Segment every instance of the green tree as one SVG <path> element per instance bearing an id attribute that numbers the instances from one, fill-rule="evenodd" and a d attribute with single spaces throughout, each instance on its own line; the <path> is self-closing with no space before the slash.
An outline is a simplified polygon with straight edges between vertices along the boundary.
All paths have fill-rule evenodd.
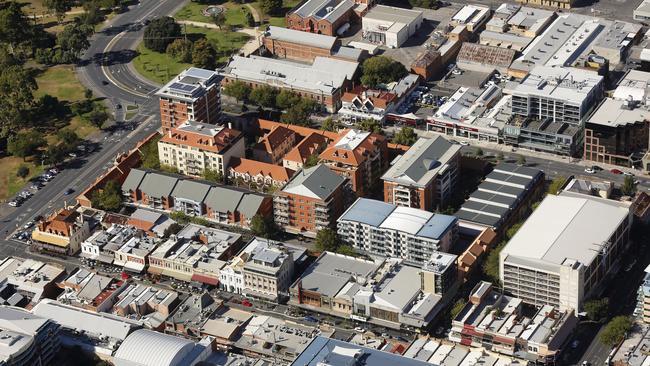
<path id="1" fill-rule="evenodd" d="M 20 65 L 12 65 L 14 66 L 4 67 L 0 70 L 0 111 L 0 136 L 6 136 L 9 131 L 19 129 L 27 118 L 31 109 L 35 104 L 35 99 L 33 93 L 38 87 L 31 73 Z"/>
<path id="2" fill-rule="evenodd" d="M 311 121 L 311 114 L 315 112 L 318 106 L 316 102 L 310 99 L 303 98 L 296 104 L 287 109 L 285 113 L 281 117 L 281 121 L 285 123 L 302 126 L 310 126 L 312 122 Z"/>
<path id="3" fill-rule="evenodd" d="M 276 98 L 278 93 L 277 89 L 266 85 L 262 85 L 252 90 L 249 97 L 250 101 L 262 107 L 269 108 L 275 108 Z"/>
<path id="4" fill-rule="evenodd" d="M 525 165 L 526 165 L 526 160 L 525 156 L 521 155 L 520 154 L 517 158 L 517 164 L 522 166 Z"/>
<path id="5" fill-rule="evenodd" d="M 485 261 L 483 262 L 482 267 L 483 272 L 485 276 L 489 278 L 495 284 L 500 282 L 499 271 L 499 255 L 501 251 L 505 246 L 507 242 L 502 242 L 490 250 Z"/>
<path id="6" fill-rule="evenodd" d="M 254 27 L 255 25 L 255 21 L 254 17 L 250 11 L 246 11 L 245 14 L 245 22 L 248 27 Z"/>
<path id="7" fill-rule="evenodd" d="M 240 102 L 248 100 L 251 92 L 251 88 L 243 82 L 237 80 L 233 82 L 226 84 L 223 89 L 224 94 L 233 98 Z"/>
<path id="8" fill-rule="evenodd" d="M 309 168 L 315 166 L 319 163 L 320 160 L 317 154 L 313 154 L 308 157 L 303 165 L 303 168 Z"/>
<path id="9" fill-rule="evenodd" d="M 116 212 L 118 211 L 122 203 L 123 198 L 120 185 L 117 181 L 113 180 L 109 180 L 103 188 L 95 192 L 91 197 L 91 201 L 93 206 L 103 210 Z"/>
<path id="10" fill-rule="evenodd" d="M 44 155 L 44 162 L 49 165 L 56 165 L 61 163 L 65 158 L 68 151 L 64 146 L 60 145 L 49 145 Z"/>
<path id="11" fill-rule="evenodd" d="M 265 238 L 270 238 L 274 235 L 275 231 L 275 227 L 272 218 L 263 216 L 257 213 L 251 220 L 250 228 L 254 235 Z"/>
<path id="12" fill-rule="evenodd" d="M 609 298 L 603 298 L 601 299 L 595 299 L 585 302 L 584 306 L 584 310 L 587 314 L 588 318 L 593 321 L 598 321 L 606 317 L 608 312 Z"/>
<path id="13" fill-rule="evenodd" d="M 319 251 L 328 251 L 335 252 L 340 244 L 337 234 L 333 229 L 329 228 L 319 230 L 316 237 L 316 249 Z"/>
<path id="14" fill-rule="evenodd" d="M 523 224 L 523 222 L 519 222 L 517 223 L 512 225 L 506 232 L 506 239 L 508 240 L 512 239 L 522 226 Z"/>
<path id="15" fill-rule="evenodd" d="M 383 132 L 381 124 L 375 120 L 371 119 L 365 119 L 358 123 L 357 127 L 362 130 L 379 134 L 383 134 Z"/>
<path id="16" fill-rule="evenodd" d="M 188 63 L 192 61 L 192 49 L 193 45 L 192 42 L 183 38 L 180 38 L 175 40 L 167 46 L 166 50 L 166 54 L 173 58 L 175 60 L 179 62 Z"/>
<path id="17" fill-rule="evenodd" d="M 13 155 L 24 159 L 28 156 L 34 155 L 39 148 L 45 146 L 46 142 L 42 134 L 34 130 L 22 131 L 10 137 L 7 142 L 7 151 Z"/>
<path id="18" fill-rule="evenodd" d="M 148 49 L 161 53 L 165 52 L 168 45 L 181 36 L 181 27 L 172 17 L 164 16 L 152 20 L 146 27 L 144 33 L 144 46 Z"/>
<path id="19" fill-rule="evenodd" d="M 548 188 L 547 190 L 547 194 L 558 195 L 560 191 L 566 180 L 566 178 L 562 176 L 556 176 L 550 183 Z"/>
<path id="20" fill-rule="evenodd" d="M 63 144 L 67 146 L 73 146 L 79 143 L 80 139 L 76 132 L 70 129 L 62 129 L 56 132 L 56 134 Z"/>
<path id="21" fill-rule="evenodd" d="M 142 162 L 141 167 L 145 169 L 149 169 L 156 170 L 160 169 L 160 165 L 158 148 L 157 141 L 152 141 L 143 146 L 139 150 L 142 158 Z"/>
<path id="22" fill-rule="evenodd" d="M 409 146 L 413 145 L 417 141 L 418 137 L 413 128 L 409 127 L 402 127 L 395 135 L 393 139 L 393 143 Z"/>
<path id="23" fill-rule="evenodd" d="M 282 9 L 283 5 L 283 1 L 281 0 L 261 0 L 260 3 L 260 7 L 262 11 L 266 14 L 272 15 L 276 15 L 280 13 Z"/>
<path id="24" fill-rule="evenodd" d="M 18 167 L 16 175 L 19 177 L 24 179 L 25 178 L 29 175 L 29 169 L 26 165 L 22 164 Z"/>
<path id="25" fill-rule="evenodd" d="M 12 1 L 0 5 L 0 42 L 7 43 L 9 54 L 14 54 L 16 47 L 20 44 L 31 40 L 33 35 L 33 28 L 29 20 L 23 11 L 20 2 Z"/>
<path id="26" fill-rule="evenodd" d="M 632 322 L 630 318 L 626 316 L 616 316 L 607 324 L 603 330 L 599 335 L 599 340 L 606 345 L 612 347 L 619 343 L 625 338 L 626 334 L 632 327 Z"/>
<path id="27" fill-rule="evenodd" d="M 478 157 L 482 157 L 484 155 L 484 151 L 479 147 L 477 147 L 475 153 L 476 156 Z"/>
<path id="28" fill-rule="evenodd" d="M 43 5 L 56 16 L 58 21 L 61 22 L 65 16 L 66 12 L 71 10 L 72 6 L 72 1 L 68 0 L 43 0 Z"/>
<path id="29" fill-rule="evenodd" d="M 197 67 L 207 69 L 215 69 L 216 67 L 217 53 L 213 46 L 205 39 L 200 39 L 195 42 L 194 43 L 192 51 L 192 64 Z"/>
<path id="30" fill-rule="evenodd" d="M 84 92 L 84 98 L 87 99 L 92 99 L 93 97 L 93 91 L 90 89 L 85 89 Z"/>
<path id="31" fill-rule="evenodd" d="M 92 26 L 75 22 L 64 27 L 62 31 L 57 34 L 56 38 L 56 42 L 59 47 L 57 51 L 58 63 L 69 63 L 77 61 L 82 52 L 90 46 L 89 38 L 94 31 Z"/>
<path id="32" fill-rule="evenodd" d="M 368 87 L 374 88 L 378 86 L 378 84 L 387 83 L 397 81 L 409 74 L 404 65 L 385 56 L 375 56 L 369 58 L 362 63 L 362 73 L 361 80 L 362 84 Z"/>
<path id="33" fill-rule="evenodd" d="M 294 105 L 298 104 L 302 98 L 294 92 L 289 90 L 283 89 L 277 94 L 276 99 L 276 105 L 278 109 L 285 110 L 289 108 Z"/>
<path id="34" fill-rule="evenodd" d="M 458 298 L 452 307 L 450 311 L 451 318 L 454 319 L 458 316 L 465 306 L 466 306 L 467 302 L 464 298 Z"/>
<path id="35" fill-rule="evenodd" d="M 82 23 L 90 25 L 94 25 L 100 23 L 104 18 L 100 5 L 97 1 L 87 1 L 83 3 L 84 12 L 80 18 Z"/>
<path id="36" fill-rule="evenodd" d="M 339 121 L 335 120 L 331 117 L 327 117 L 322 123 L 321 126 L 321 130 L 333 132 L 337 132 L 341 127 L 341 123 Z"/>
<path id="37" fill-rule="evenodd" d="M 634 182 L 634 178 L 631 176 L 625 175 L 623 183 L 620 188 L 622 194 L 628 196 L 634 196 L 636 192 L 636 186 Z"/>
<path id="38" fill-rule="evenodd" d="M 222 26 L 225 25 L 226 21 L 225 12 L 220 12 L 218 13 L 213 15 L 212 18 L 212 22 L 220 29 L 218 30 L 222 30 Z"/>
<path id="39" fill-rule="evenodd" d="M 341 245 L 336 249 L 336 253 L 343 255 L 354 257 L 356 257 L 359 255 L 353 247 L 349 245 Z"/>
<path id="40" fill-rule="evenodd" d="M 84 115 L 84 118 L 89 122 L 96 126 L 101 128 L 106 121 L 108 120 L 109 116 L 104 107 L 100 104 L 96 104 L 91 111 Z"/>
<path id="41" fill-rule="evenodd" d="M 203 173 L 203 178 L 206 180 L 211 181 L 217 183 L 224 183 L 224 175 L 216 170 L 209 169 L 205 169 Z"/>

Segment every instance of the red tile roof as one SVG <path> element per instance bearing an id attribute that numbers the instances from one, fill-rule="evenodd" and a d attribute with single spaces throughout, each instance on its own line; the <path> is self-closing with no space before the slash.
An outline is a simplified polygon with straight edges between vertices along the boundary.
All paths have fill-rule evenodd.
<path id="1" fill-rule="evenodd" d="M 328 144 L 332 140 L 322 134 L 318 133 L 312 133 L 305 138 L 283 157 L 285 160 L 297 162 L 302 163 L 306 162 L 307 158 L 312 155 L 320 153 Z"/>
<path id="2" fill-rule="evenodd" d="M 285 141 L 291 137 L 296 134 L 293 130 L 280 125 L 273 127 L 270 132 L 265 135 L 256 146 L 255 148 L 259 150 L 263 150 L 270 153 L 274 151 L 280 145 Z"/>
<path id="3" fill-rule="evenodd" d="M 248 174 L 252 176 L 256 176 L 260 174 L 266 177 L 268 176 L 277 181 L 288 181 L 294 173 L 293 170 L 280 166 L 248 159 L 240 158 L 232 158 L 230 168 L 241 174 Z"/>

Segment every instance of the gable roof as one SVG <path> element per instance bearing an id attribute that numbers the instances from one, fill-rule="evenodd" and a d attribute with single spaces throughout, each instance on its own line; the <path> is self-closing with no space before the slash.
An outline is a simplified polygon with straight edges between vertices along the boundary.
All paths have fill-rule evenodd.
<path id="1" fill-rule="evenodd" d="M 185 199 L 190 200 L 196 202 L 203 202 L 211 187 L 209 184 L 199 182 L 190 180 L 180 180 L 177 184 L 173 191 L 171 195 L 175 198 Z"/>
<path id="2" fill-rule="evenodd" d="M 322 134 L 315 132 L 310 134 L 301 141 L 291 150 L 284 156 L 284 160 L 303 163 L 312 155 L 317 154 L 325 148 L 330 140 L 329 138 Z"/>
<path id="3" fill-rule="evenodd" d="M 150 197 L 166 197 L 170 196 L 179 179 L 173 176 L 159 173 L 151 172 L 147 172 L 142 181 L 139 187 L 140 191 Z"/>
<path id="4" fill-rule="evenodd" d="M 210 190 L 206 197 L 205 202 L 206 206 L 216 211 L 223 212 L 235 212 L 241 200 L 245 193 L 241 191 L 227 188 L 220 186 L 213 186 Z"/>
<path id="5" fill-rule="evenodd" d="M 367 154 L 377 149 L 377 144 L 385 139 L 383 136 L 376 134 L 353 129 L 349 129 L 341 132 L 336 141 L 320 154 L 320 158 L 324 160 L 338 162 L 355 166 L 359 165 L 366 160 Z"/>
<path id="6" fill-rule="evenodd" d="M 135 191 L 140 185 L 146 173 L 145 171 L 138 169 L 131 169 L 127 177 L 122 185 L 122 191 L 124 192 Z"/>
<path id="7" fill-rule="evenodd" d="M 232 158 L 230 162 L 230 169 L 241 174 L 248 174 L 253 177 L 261 174 L 262 176 L 271 178 L 277 181 L 288 181 L 294 173 L 293 169 L 289 169 L 282 166 L 257 161 L 243 158 Z"/>
<path id="8" fill-rule="evenodd" d="M 317 199 L 325 200 L 340 186 L 345 182 L 345 178 L 333 172 L 325 165 L 320 164 L 311 168 L 301 170 L 295 174 L 282 191 L 286 193 L 294 194 Z"/>
<path id="9" fill-rule="evenodd" d="M 285 141 L 295 135 L 295 132 L 283 126 L 275 126 L 272 130 L 263 137 L 255 147 L 255 149 L 259 150 L 263 150 L 270 153 L 272 152 L 280 145 Z"/>

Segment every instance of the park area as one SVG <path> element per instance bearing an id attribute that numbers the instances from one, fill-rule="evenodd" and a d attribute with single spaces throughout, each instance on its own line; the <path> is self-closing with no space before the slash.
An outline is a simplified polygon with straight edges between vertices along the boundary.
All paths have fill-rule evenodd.
<path id="1" fill-rule="evenodd" d="M 204 10 L 209 6 L 222 6 L 225 10 L 226 25 L 246 27 L 245 18 L 245 14 L 249 6 L 255 9 L 262 19 L 264 19 L 263 23 L 271 25 L 285 27 L 286 24 L 284 15 L 300 2 L 299 0 L 284 0 L 282 9 L 276 14 L 270 15 L 264 14 L 260 0 L 244 4 L 239 4 L 233 1 L 224 2 L 214 1 L 213 4 L 202 4 L 190 2 L 173 16 L 179 20 L 186 20 L 199 22 L 212 23 L 211 17 L 204 14 Z"/>

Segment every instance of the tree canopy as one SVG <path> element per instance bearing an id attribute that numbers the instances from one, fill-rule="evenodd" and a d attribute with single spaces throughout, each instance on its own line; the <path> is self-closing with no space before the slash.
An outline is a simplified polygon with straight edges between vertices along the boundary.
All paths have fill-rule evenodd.
<path id="1" fill-rule="evenodd" d="M 57 34 L 56 42 L 59 47 L 59 53 L 57 63 L 69 63 L 77 61 L 82 52 L 89 47 L 90 43 L 88 38 L 93 34 L 94 30 L 92 25 L 83 24 L 78 22 L 75 22 L 64 27 L 63 31 Z"/>
<path id="2" fill-rule="evenodd" d="M 28 131 L 21 131 L 14 135 L 9 137 L 7 144 L 7 151 L 12 155 L 23 158 L 23 159 L 36 153 L 38 149 L 45 146 L 46 142 L 42 134 L 34 130 L 30 130 Z"/>
<path id="3" fill-rule="evenodd" d="M 371 119 L 365 119 L 357 124 L 357 127 L 362 130 L 379 134 L 383 134 L 382 126 L 381 125 L 378 121 Z"/>
<path id="4" fill-rule="evenodd" d="M 608 311 L 609 299 L 607 298 L 600 299 L 595 299 L 585 302 L 584 306 L 584 310 L 587 314 L 588 318 L 593 321 L 597 321 L 602 319 L 607 316 Z"/>
<path id="5" fill-rule="evenodd" d="M 362 73 L 361 80 L 362 84 L 368 87 L 374 88 L 381 84 L 397 81 L 409 74 L 404 65 L 385 56 L 374 56 L 364 61 L 362 65 Z"/>
<path id="6" fill-rule="evenodd" d="M 283 1 L 281 0 L 261 0 L 260 3 L 260 7 L 262 11 L 266 14 L 272 15 L 276 15 L 280 13 L 282 9 L 283 5 Z"/>
<path id="7" fill-rule="evenodd" d="M 252 90 L 249 97 L 250 101 L 262 107 L 269 108 L 274 108 L 276 104 L 276 98 L 278 94 L 277 89 L 266 85 L 262 85 Z"/>
<path id="8" fill-rule="evenodd" d="M 276 99 L 276 106 L 278 109 L 285 110 L 298 103 L 302 99 L 299 95 L 292 91 L 284 89 L 277 94 Z"/>
<path id="9" fill-rule="evenodd" d="M 216 67 L 217 55 L 216 51 L 212 45 L 206 39 L 202 38 L 194 42 L 192 52 L 192 64 L 197 67 L 207 69 L 215 69 Z"/>
<path id="10" fill-rule="evenodd" d="M 620 188 L 622 194 L 628 196 L 634 196 L 636 192 L 636 186 L 634 182 L 634 178 L 632 176 L 626 175 L 624 179 L 623 183 Z"/>
<path id="11" fill-rule="evenodd" d="M 337 132 L 341 126 L 341 124 L 339 121 L 335 120 L 331 117 L 327 117 L 322 123 L 321 126 L 321 130 L 333 132 Z"/>
<path id="12" fill-rule="evenodd" d="M 259 236 L 265 238 L 270 238 L 274 235 L 275 231 L 275 227 L 274 223 L 271 218 L 267 218 L 257 213 L 251 220 L 250 228 L 254 235 Z"/>
<path id="13" fill-rule="evenodd" d="M 56 16 L 58 21 L 61 22 L 65 16 L 66 12 L 71 10 L 73 4 L 71 0 L 43 0 L 43 5 Z"/>
<path id="14" fill-rule="evenodd" d="M 0 40 L 7 43 L 10 47 L 9 52 L 13 54 L 16 46 L 21 43 L 29 41 L 33 34 L 33 26 L 23 11 L 22 6 L 19 2 L 12 1 L 8 3 L 3 7 L 0 7 Z"/>
<path id="15" fill-rule="evenodd" d="M 93 206 L 103 210 L 112 211 L 118 211 L 121 205 L 123 199 L 120 184 L 114 180 L 109 180 L 103 188 L 97 191 L 92 195 L 91 200 Z"/>
<path id="16" fill-rule="evenodd" d="M 183 38 L 180 38 L 175 40 L 167 46 L 166 50 L 166 54 L 173 58 L 176 62 L 188 63 L 192 62 L 192 49 L 193 45 L 191 41 Z"/>
<path id="17" fill-rule="evenodd" d="M 226 84 L 223 90 L 223 94 L 224 94 L 233 98 L 240 102 L 248 100 L 251 93 L 251 87 L 247 85 L 243 82 L 237 80 L 233 82 Z"/>
<path id="18" fill-rule="evenodd" d="M 393 139 L 393 143 L 409 146 L 413 145 L 417 141 L 418 137 L 413 128 L 409 127 L 402 127 L 395 135 Z"/>
<path id="19" fill-rule="evenodd" d="M 146 48 L 161 53 L 165 52 L 168 45 L 181 36 L 181 27 L 172 17 L 164 16 L 155 19 L 150 22 L 145 29 L 144 34 L 144 44 Z"/>
<path id="20" fill-rule="evenodd" d="M 487 257 L 482 266 L 483 271 L 484 275 L 491 279 L 492 282 L 496 283 L 500 283 L 499 270 L 499 255 L 501 251 L 505 246 L 506 242 L 505 241 L 500 243 L 489 251 Z"/>
<path id="21" fill-rule="evenodd" d="M 20 65 L 12 65 L 14 66 L 3 67 L 0 71 L 0 109 L 3 113 L 0 113 L 0 136 L 6 136 L 10 130 L 15 130 L 20 128 L 27 115 L 35 103 L 33 93 L 37 89 L 37 85 L 31 73 Z"/>
<path id="22" fill-rule="evenodd" d="M 297 104 L 293 105 L 287 109 L 285 113 L 281 117 L 281 121 L 286 123 L 303 126 L 307 126 L 311 125 L 311 114 L 315 112 L 318 105 L 316 102 L 310 99 L 302 98 Z"/>
<path id="23" fill-rule="evenodd" d="M 340 242 L 336 232 L 330 228 L 325 228 L 318 231 L 316 238 L 316 249 L 320 251 L 329 251 L 334 252 L 339 248 Z"/>
<path id="24" fill-rule="evenodd" d="M 603 330 L 599 335 L 600 341 L 606 345 L 611 347 L 617 344 L 623 340 L 627 332 L 631 329 L 632 325 L 631 319 L 626 316 L 616 316 L 607 324 Z"/>

